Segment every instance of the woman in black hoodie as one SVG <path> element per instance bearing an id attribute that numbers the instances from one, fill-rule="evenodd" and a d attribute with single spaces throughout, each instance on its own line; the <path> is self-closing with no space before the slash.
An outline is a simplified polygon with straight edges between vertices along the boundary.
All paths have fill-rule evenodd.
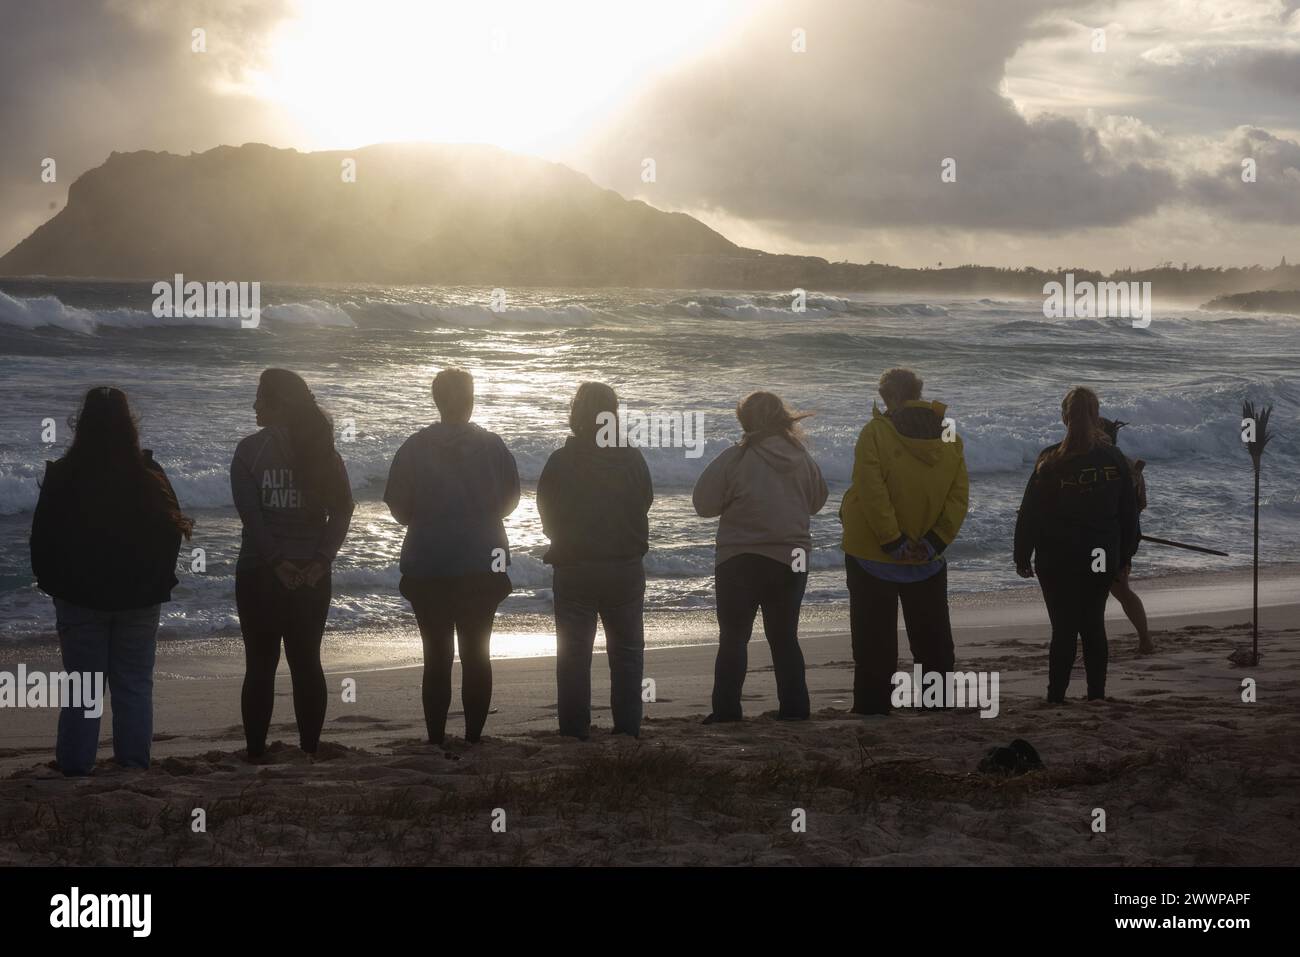
<path id="1" fill-rule="evenodd" d="M 560 733 L 586 740 L 590 731 L 590 673 L 597 618 L 603 622 L 610 673 L 613 733 L 638 737 L 642 715 L 641 685 L 643 670 L 644 639 L 642 618 L 645 584 L 642 559 L 648 549 L 648 513 L 653 500 L 652 481 L 641 451 L 603 440 L 617 434 L 618 399 L 612 387 L 591 381 L 580 385 L 572 401 L 569 422 L 573 434 L 549 458 L 538 481 L 537 506 L 544 531 L 552 543 L 543 560 L 554 567 L 553 593 L 557 638 L 557 690 Z"/>
<path id="2" fill-rule="evenodd" d="M 182 535 L 188 538 L 194 523 L 182 514 L 164 471 L 140 445 L 136 423 L 124 392 L 103 386 L 87 392 L 78 415 L 71 422 L 75 435 L 66 455 L 48 464 L 33 519 L 30 547 L 38 587 L 52 597 L 65 672 L 105 675 L 113 704 L 113 753 L 119 766 L 145 768 L 149 765 L 153 723 L 152 680 L 160 607 L 177 583 L 175 568 Z M 64 775 L 87 775 L 94 768 L 99 737 L 100 716 L 86 716 L 87 707 L 64 706 L 60 714 L 55 760 Z"/>
<path id="3" fill-rule="evenodd" d="M 1104 617 L 1109 590 L 1118 573 L 1126 573 L 1139 541 L 1138 507 L 1134 482 L 1126 458 L 1111 444 L 1102 427 L 1097 395 L 1084 387 L 1075 387 L 1062 400 L 1062 417 L 1068 431 L 1064 440 L 1040 453 L 1024 495 L 1015 530 L 1014 557 L 1018 574 L 1027 578 L 1037 574 L 1051 620 L 1048 701 L 1063 703 L 1081 636 L 1089 699 L 1104 699 L 1108 651 Z"/>

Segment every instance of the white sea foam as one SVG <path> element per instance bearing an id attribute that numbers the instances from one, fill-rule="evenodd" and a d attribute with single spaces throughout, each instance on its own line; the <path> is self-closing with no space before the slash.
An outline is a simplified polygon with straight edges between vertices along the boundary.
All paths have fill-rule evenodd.
<path id="1" fill-rule="evenodd" d="M 344 308 L 321 300 L 311 300 L 306 302 L 296 302 L 267 306 L 262 309 L 262 317 L 271 321 L 305 325 L 356 328 L 356 323 Z"/>
<path id="2" fill-rule="evenodd" d="M 441 303 L 370 301 L 365 305 L 369 308 L 379 307 L 403 318 L 424 324 L 468 328 L 525 328 L 548 329 L 588 326 L 601 316 L 596 310 L 581 304 L 545 305 L 512 305 L 508 298 L 503 310 L 495 311 L 485 304 L 465 303 Z"/>
<path id="3" fill-rule="evenodd" d="M 499 433 L 515 456 L 524 486 L 524 505 L 509 519 L 515 592 L 502 612 L 549 612 L 551 576 L 532 491 L 548 456 L 566 440 L 565 414 L 574 384 L 588 377 L 610 382 L 637 408 L 706 413 L 704 456 L 688 460 L 679 449 L 643 449 L 654 483 L 647 608 L 706 608 L 711 605 L 715 522 L 695 516 L 689 492 L 708 462 L 739 437 L 734 402 L 753 388 L 770 388 L 815 416 L 806 423 L 814 455 L 832 488 L 827 508 L 814 518 L 809 600 L 845 600 L 836 511 L 852 473 L 855 442 L 870 413 L 878 372 L 893 365 L 914 365 L 926 378 L 926 393 L 946 402 L 963 440 L 971 478 L 971 510 L 951 551 L 953 590 L 998 588 L 1017 583 L 1008 558 L 1009 536 L 1026 477 L 1039 450 L 1061 438 L 1059 398 L 1076 382 L 1097 384 L 1105 413 L 1133 423 L 1119 435 L 1125 453 L 1147 460 L 1151 505 L 1142 522 L 1155 535 L 1220 546 L 1234 553 L 1228 561 L 1145 547 L 1139 557 L 1144 573 L 1240 564 L 1250 552 L 1250 468 L 1238 434 L 1241 398 L 1276 403 L 1275 432 L 1263 475 L 1264 561 L 1292 559 L 1300 523 L 1300 502 L 1288 478 L 1300 464 L 1293 436 L 1300 433 L 1300 378 L 1279 359 L 1295 351 L 1296 321 L 1160 313 L 1140 338 L 1122 323 L 1053 322 L 1041 316 L 1041 301 L 973 301 L 827 294 L 810 289 L 807 314 L 791 313 L 789 293 L 573 291 L 569 294 L 510 290 L 504 313 L 487 308 L 488 289 L 297 289 L 265 308 L 260 330 L 212 331 L 174 346 L 178 330 L 196 319 L 154 319 L 140 290 L 118 293 L 89 284 L 70 290 L 50 281 L 51 295 L 0 294 L 0 338 L 13 346 L 0 360 L 7 396 L 0 425 L 0 635 L 51 633 L 50 601 L 31 586 L 25 544 L 45 462 L 67 450 L 66 418 L 88 385 L 121 384 L 142 416 L 142 436 L 170 477 L 183 507 L 199 519 L 194 544 L 207 549 L 207 574 L 182 573 L 175 601 L 164 609 L 165 634 L 204 634 L 235 629 L 232 582 L 240 525 L 231 505 L 228 466 L 236 442 L 253 428 L 251 406 L 259 367 L 285 362 L 302 373 L 336 419 L 354 418 L 359 440 L 340 445 L 359 506 L 335 570 L 331 628 L 412 621 L 397 590 L 400 531 L 379 500 L 393 455 L 404 438 L 436 417 L 428 396 L 428 376 L 451 363 L 471 368 L 480 382 L 479 422 Z M 40 423 L 49 416 L 59 424 L 58 443 L 41 444 Z M 80 308 L 93 292 L 106 307 Z"/>
<path id="4" fill-rule="evenodd" d="M 238 318 L 228 317 L 155 316 L 151 310 L 125 308 L 89 309 L 66 305 L 55 296 L 20 298 L 0 292 L 0 324 L 29 330 L 53 328 L 84 334 L 93 334 L 103 329 L 129 330 L 168 327 L 206 327 L 240 331 Z M 355 327 L 355 323 L 343 308 L 321 300 L 285 303 L 263 307 L 262 317 L 276 322 L 295 325 Z"/>

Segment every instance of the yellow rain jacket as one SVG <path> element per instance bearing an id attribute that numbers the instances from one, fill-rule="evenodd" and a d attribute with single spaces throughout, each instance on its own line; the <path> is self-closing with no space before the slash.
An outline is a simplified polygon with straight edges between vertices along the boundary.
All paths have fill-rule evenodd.
<path id="1" fill-rule="evenodd" d="M 951 442 L 942 439 L 945 404 L 936 401 L 912 400 L 888 417 L 873 406 L 871 421 L 864 427 L 857 441 L 851 487 L 846 491 L 839 511 L 843 528 L 842 549 L 851 556 L 878 562 L 906 564 L 887 552 L 885 546 L 897 547 L 904 536 L 916 542 L 928 539 L 940 553 L 956 538 L 968 508 L 968 479 L 961 438 L 953 433 Z"/>

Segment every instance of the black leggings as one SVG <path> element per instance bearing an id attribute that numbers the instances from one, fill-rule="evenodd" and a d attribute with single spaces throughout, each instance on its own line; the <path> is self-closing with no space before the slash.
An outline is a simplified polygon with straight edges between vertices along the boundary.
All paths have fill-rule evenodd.
<path id="1" fill-rule="evenodd" d="M 1108 659 L 1108 646 L 1104 619 L 1107 600 L 1113 577 L 1088 571 L 1071 573 L 1045 572 L 1039 567 L 1037 573 L 1051 623 L 1048 699 L 1057 702 L 1064 701 L 1081 637 L 1089 699 L 1104 698 Z"/>
<path id="2" fill-rule="evenodd" d="M 763 555 L 744 553 L 728 559 L 715 568 L 716 611 L 720 632 L 712 700 L 713 715 L 724 720 L 740 720 L 742 716 L 742 690 L 747 670 L 747 647 L 751 637 L 756 616 L 761 609 L 765 636 L 769 645 L 775 673 L 780 719 L 805 720 L 810 716 L 810 700 L 806 682 L 805 663 L 798 641 L 800 609 L 807 582 L 807 572 L 795 573 L 789 565 Z"/>
<path id="3" fill-rule="evenodd" d="M 421 634 L 425 659 L 422 690 L 422 699 L 429 742 L 442 744 L 452 696 L 451 682 L 454 655 L 458 641 L 462 672 L 462 695 L 467 741 L 478 742 L 490 708 L 492 692 L 492 675 L 490 661 L 490 640 L 496 609 L 512 589 L 506 573 L 484 573 L 449 578 L 419 578 L 403 575 L 399 591 L 411 602 Z"/>
<path id="4" fill-rule="evenodd" d="M 328 570 L 314 587 L 285 588 L 269 565 L 236 571 L 236 600 L 246 657 L 246 669 L 241 698 L 241 710 L 249 756 L 256 756 L 264 752 L 274 704 L 275 680 L 282 642 L 291 673 L 295 717 L 302 751 L 315 753 L 326 714 L 327 690 L 319 653 L 331 598 L 331 577 Z"/>

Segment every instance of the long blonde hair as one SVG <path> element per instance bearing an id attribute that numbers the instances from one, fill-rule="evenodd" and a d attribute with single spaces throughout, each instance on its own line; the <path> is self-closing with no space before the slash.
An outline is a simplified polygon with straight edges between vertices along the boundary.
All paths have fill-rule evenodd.
<path id="1" fill-rule="evenodd" d="M 793 412 L 778 395 L 765 391 L 754 391 L 738 403 L 736 415 L 745 433 L 740 444 L 746 450 L 754 443 L 769 436 L 778 435 L 801 448 L 805 445 L 804 434 L 798 423 L 813 414 L 809 412 Z"/>
<path id="2" fill-rule="evenodd" d="M 1109 445 L 1110 441 L 1104 430 L 1100 415 L 1100 404 L 1096 393 L 1086 387 L 1076 386 L 1068 392 L 1062 402 L 1062 418 L 1066 426 L 1066 438 L 1054 449 L 1040 456 L 1038 466 L 1040 470 L 1054 466 L 1073 457 L 1090 451 L 1100 445 Z"/>

